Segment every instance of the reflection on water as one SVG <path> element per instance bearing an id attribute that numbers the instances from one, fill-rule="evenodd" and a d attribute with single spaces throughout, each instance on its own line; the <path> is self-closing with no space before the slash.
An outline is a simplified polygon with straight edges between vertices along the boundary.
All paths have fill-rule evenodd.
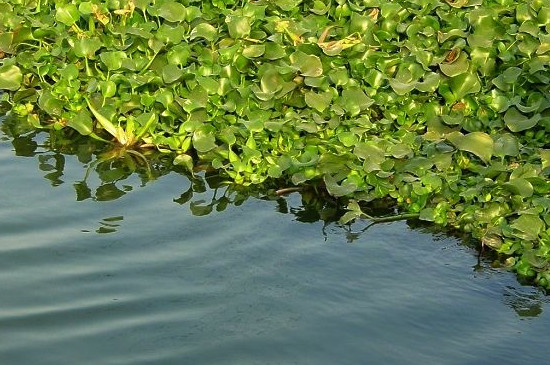
<path id="1" fill-rule="evenodd" d="M 2 143 L 36 167 L 55 192 L 65 189 L 74 191 L 73 211 L 65 213 L 63 221 L 53 223 L 43 216 L 40 228 L 18 222 L 7 224 L 0 256 L 0 283 L 18 291 L 0 301 L 0 361 L 7 353 L 26 354 L 20 344 L 32 333 L 57 329 L 59 348 L 67 349 L 70 340 L 83 363 L 97 363 L 82 354 L 96 345 L 113 356 L 103 363 L 176 363 L 184 357 L 189 363 L 220 364 L 356 364 L 373 354 L 373 363 L 399 363 L 396 358 L 411 357 L 411 363 L 442 363 L 443 352 L 460 359 L 449 364 L 510 363 L 518 340 L 531 344 L 529 359 L 538 360 L 547 355 L 537 353 L 539 334 L 546 330 L 549 300 L 539 288 L 518 285 L 513 276 L 493 266 L 497 257 L 477 251 L 477 244 L 454 232 L 449 232 L 417 220 L 373 225 L 366 220 L 344 225 L 337 223 L 344 211 L 342 203 L 307 189 L 285 195 L 276 194 L 277 185 L 254 190 L 229 185 L 214 172 L 198 171 L 193 175 L 172 165 L 170 156 L 149 153 L 146 162 L 139 156 L 111 150 L 92 140 L 34 132 L 4 122 Z M 167 193 L 149 197 L 147 188 L 167 180 L 178 185 L 168 193 L 168 204 L 157 200 Z M 367 208 L 371 215 L 392 215 L 395 209 L 386 202 L 375 202 Z M 139 358 L 120 360 L 120 349 L 131 339 Z M 44 338 L 33 334 L 35 353 L 44 353 L 48 347 L 40 345 Z M 32 243 L 45 232 L 55 237 L 46 246 Z M 534 326 L 532 337 L 517 338 L 519 331 L 527 331 Z M 6 329 L 16 332 L 11 342 L 1 336 Z M 27 215 L 34 207 L 24 207 L 13 215 Z M 163 346 L 170 348 L 174 355 L 154 352 Z M 35 289 L 51 283 L 52 294 Z M 253 218 L 236 207 L 254 208 Z M 11 242 L 10 237 L 23 237 L 21 245 Z M 252 359 L 239 357 L 247 352 L 258 355 Z M 75 210 L 80 214 L 74 223 L 69 222 Z M 93 209 L 94 215 L 87 218 L 85 209 Z M 177 213 L 182 207 L 193 216 Z M 70 232 L 76 223 L 79 235 Z M 453 236 L 462 243 L 458 250 Z M 34 262 L 28 257 L 34 255 L 41 261 Z M 202 223 L 216 227 L 194 227 Z M 135 212 L 146 209 L 142 216 Z"/>
<path id="2" fill-rule="evenodd" d="M 73 139 L 68 140 L 59 135 L 51 134 L 40 142 L 36 141 L 44 135 L 31 131 L 24 135 L 13 135 L 15 126 L 5 121 L 2 126 L 2 130 L 10 139 L 16 156 L 36 157 L 39 170 L 45 172 L 44 178 L 50 181 L 52 186 L 57 186 L 63 183 L 66 156 L 74 155 L 82 165 L 83 179 L 72 183 L 76 194 L 76 200 L 112 201 L 119 198 L 137 188 L 174 171 L 190 181 L 189 187 L 173 200 L 178 205 L 188 205 L 190 212 L 195 216 L 203 216 L 216 212 L 221 212 L 231 205 L 239 206 L 252 197 L 259 199 L 275 201 L 277 213 L 294 215 L 296 221 L 306 223 L 323 222 L 322 233 L 326 240 L 327 236 L 326 229 L 330 226 L 339 228 L 349 244 L 356 242 L 374 226 L 373 222 L 363 221 L 342 225 L 337 222 L 345 211 L 340 203 L 329 196 L 316 194 L 313 190 L 298 190 L 300 197 L 299 204 L 292 206 L 288 199 L 275 193 L 274 189 L 253 190 L 227 184 L 217 173 L 190 174 L 181 168 L 172 165 L 170 156 L 149 152 L 147 161 L 130 154 L 120 153 L 115 150 L 104 150 L 105 146 L 91 139 L 81 139 L 77 144 Z M 519 292 L 509 287 L 503 294 L 503 302 L 510 307 L 521 317 L 534 317 L 542 313 L 542 303 L 547 299 L 538 287 L 528 292 Z M 496 258 L 492 252 L 484 253 L 477 251 L 478 245 L 461 232 L 442 231 L 439 227 L 417 220 L 408 220 L 407 224 L 410 228 L 432 234 L 436 240 L 438 236 L 446 237 L 453 235 L 461 239 L 464 244 L 472 248 L 472 253 L 477 255 L 478 262 L 472 269 L 477 272 L 490 271 Z M 103 218 L 94 232 L 101 234 L 115 233 L 123 220 L 123 216 Z M 383 216 L 395 213 L 395 208 L 387 202 L 373 202 L 366 209 L 371 216 Z M 139 176 L 139 185 L 134 187 L 128 178 Z M 97 186 L 91 184 L 94 177 Z"/>

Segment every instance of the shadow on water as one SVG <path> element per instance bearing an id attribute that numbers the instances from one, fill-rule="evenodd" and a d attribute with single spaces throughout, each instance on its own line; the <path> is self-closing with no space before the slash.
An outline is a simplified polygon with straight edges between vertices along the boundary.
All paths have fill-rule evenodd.
<path id="1" fill-rule="evenodd" d="M 339 230 L 349 244 L 353 244 L 367 234 L 373 223 L 366 221 L 344 224 L 339 224 L 339 219 L 345 212 L 345 204 L 313 188 L 296 191 L 291 189 L 294 198 L 299 194 L 299 199 L 289 199 L 287 195 L 276 193 L 281 183 L 250 188 L 232 185 L 215 171 L 200 170 L 192 174 L 181 167 L 172 165 L 172 156 L 152 151 L 140 151 L 146 158 L 115 149 L 104 149 L 106 144 L 76 135 L 65 135 L 55 132 L 37 132 L 30 126 L 22 126 L 0 116 L 1 136 L 0 141 L 11 143 L 15 156 L 35 158 L 38 168 L 53 187 L 68 183 L 73 185 L 76 201 L 89 200 L 103 202 L 115 200 L 170 173 L 176 173 L 189 182 L 189 188 L 173 198 L 173 202 L 182 206 L 187 205 L 193 216 L 203 216 L 223 211 L 230 205 L 239 206 L 249 199 L 258 199 L 272 201 L 278 213 L 292 215 L 295 221 L 306 223 L 322 222 L 323 235 L 326 240 L 328 227 Z M 468 236 L 456 231 L 445 229 L 414 219 L 410 219 L 405 222 L 409 228 L 432 235 L 434 240 L 456 237 L 462 246 L 468 247 L 469 252 L 477 257 L 477 263 L 471 270 L 477 273 L 500 271 L 499 258 L 492 252 L 481 252 L 478 244 Z M 542 290 L 527 285 L 520 288 L 507 285 L 502 295 L 502 302 L 513 310 L 522 319 L 535 318 L 543 312 L 543 306 L 550 302 Z M 115 233 L 124 220 L 123 216 L 104 217 L 94 232 L 100 234 Z M 363 209 L 372 216 L 386 216 L 396 213 L 396 208 L 386 201 L 373 202 Z M 77 181 L 65 181 L 66 160 L 74 157 L 82 166 L 82 178 Z"/>

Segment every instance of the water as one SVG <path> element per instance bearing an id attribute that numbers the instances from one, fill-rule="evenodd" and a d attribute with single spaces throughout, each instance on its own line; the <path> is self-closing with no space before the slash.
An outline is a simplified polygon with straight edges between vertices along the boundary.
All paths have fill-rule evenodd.
<path id="1" fill-rule="evenodd" d="M 477 251 L 454 238 L 410 226 L 405 222 L 376 225 L 359 234 L 364 224 L 354 224 L 352 233 L 334 223 L 312 219 L 297 193 L 277 202 L 250 198 L 241 204 L 215 205 L 209 215 L 195 216 L 210 211 L 204 205 L 220 197 L 194 183 L 181 174 L 164 171 L 163 176 L 145 186 L 137 175 L 124 174 L 111 165 L 101 172 L 103 180 L 92 170 L 85 179 L 85 169 L 75 156 L 57 154 L 30 144 L 31 138 L 12 141 L 4 136 L 0 148 L 0 364 L 317 364 L 531 364 L 547 362 L 546 340 L 550 323 L 548 299 L 537 289 L 520 285 L 513 273 L 491 268 L 486 259 L 479 260 Z"/>

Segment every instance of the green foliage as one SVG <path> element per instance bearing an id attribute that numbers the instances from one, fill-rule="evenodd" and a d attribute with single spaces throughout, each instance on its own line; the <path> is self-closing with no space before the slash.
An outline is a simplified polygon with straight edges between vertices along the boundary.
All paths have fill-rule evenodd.
<path id="1" fill-rule="evenodd" d="M 175 163 L 189 169 L 199 161 L 222 171 L 234 182 L 244 185 L 259 184 L 271 178 L 286 178 L 295 184 L 323 185 L 332 195 L 353 197 L 358 203 L 393 197 L 403 210 L 420 218 L 467 231 L 487 246 L 509 257 L 508 264 L 521 274 L 550 289 L 550 271 L 550 156 L 547 139 L 550 129 L 550 0 L 462 0 L 458 1 L 308 0 L 210 1 L 175 0 L 65 1 L 0 0 L 0 89 L 7 90 L 12 112 L 32 126 L 57 129 L 70 128 L 96 139 L 110 138 L 125 146 L 156 146 L 159 150 L 177 153 Z M 345 220 L 364 216 L 355 204 Z"/>

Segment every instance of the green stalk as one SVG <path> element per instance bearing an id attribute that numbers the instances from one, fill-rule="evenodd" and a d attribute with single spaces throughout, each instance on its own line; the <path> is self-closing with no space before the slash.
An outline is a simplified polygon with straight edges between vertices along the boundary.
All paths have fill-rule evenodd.
<path id="1" fill-rule="evenodd" d="M 155 113 L 152 113 L 151 116 L 143 127 L 139 129 L 138 133 L 136 134 L 135 139 L 137 141 L 147 132 L 153 123 L 157 121 L 157 117 Z"/>

